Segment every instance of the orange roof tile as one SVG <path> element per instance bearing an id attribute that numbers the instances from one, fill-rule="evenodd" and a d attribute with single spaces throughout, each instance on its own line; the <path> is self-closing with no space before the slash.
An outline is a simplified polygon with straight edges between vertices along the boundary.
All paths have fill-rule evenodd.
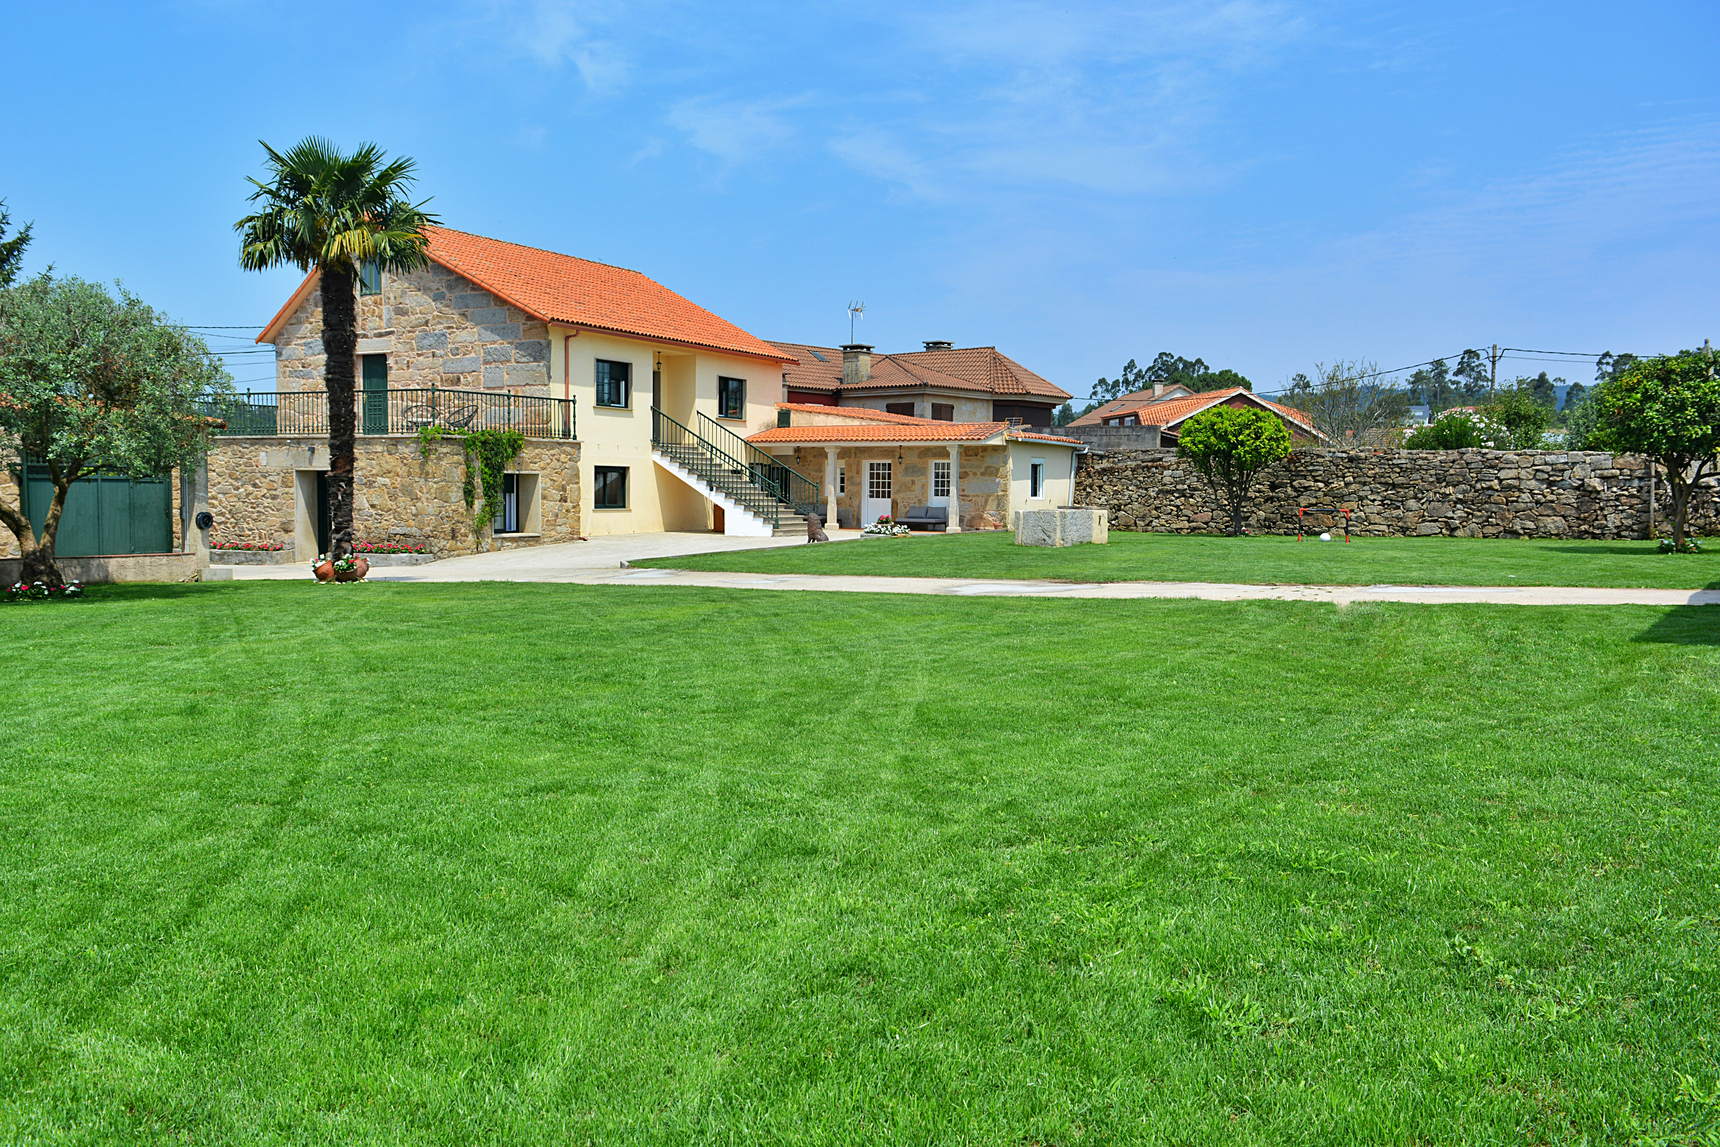
<path id="1" fill-rule="evenodd" d="M 1135 414 L 1141 423 L 1169 428 L 1204 410 L 1238 396 L 1269 409 L 1294 422 L 1311 434 L 1319 434 L 1306 413 L 1265 399 L 1244 388 L 1229 388 L 1180 397 L 1151 400 L 1151 392 L 1141 392 L 1123 397 L 1075 420 L 1071 425 L 1078 426 L 1102 425 L 1107 419 L 1130 413 Z M 1128 403 L 1142 395 L 1146 395 L 1149 401 Z"/>
<path id="2" fill-rule="evenodd" d="M 1085 440 L 1024 429 L 1016 429 L 1009 432 L 1009 438 L 1030 441 L 1040 441 L 1078 446 L 1086 446 Z"/>
<path id="3" fill-rule="evenodd" d="M 440 227 L 427 228 L 429 258 L 538 320 L 783 362 L 794 358 L 636 271 Z M 257 339 L 265 342 L 304 295 L 316 273 L 312 273 Z"/>
<path id="4" fill-rule="evenodd" d="M 786 388 L 826 392 L 863 387 L 941 388 L 979 391 L 994 394 L 1021 394 L 1037 396 L 1052 401 L 1066 401 L 1070 394 L 991 347 L 981 347 L 871 355 L 871 376 L 866 382 L 848 386 L 842 382 L 842 353 L 841 348 L 773 341 L 771 345 L 798 361 L 784 370 Z"/>
<path id="5" fill-rule="evenodd" d="M 747 441 L 754 444 L 795 443 L 879 442 L 980 441 L 996 437 L 1008 428 L 1006 422 L 970 423 L 955 423 L 916 419 L 913 426 L 871 422 L 840 425 L 773 428 L 748 436 Z"/>
<path id="6" fill-rule="evenodd" d="M 434 226 L 428 229 L 430 258 L 539 319 L 780 361 L 793 358 L 636 271 Z"/>

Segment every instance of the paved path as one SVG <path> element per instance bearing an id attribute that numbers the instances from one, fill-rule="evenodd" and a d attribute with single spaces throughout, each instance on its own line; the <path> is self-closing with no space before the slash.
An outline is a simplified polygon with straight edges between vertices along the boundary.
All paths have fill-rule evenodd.
<path id="1" fill-rule="evenodd" d="M 1220 601 L 1257 600 L 1323 601 L 1338 604 L 1373 601 L 1545 605 L 1607 605 L 1638 604 L 1662 606 L 1720 604 L 1720 590 L 1619 589 L 1576 587 L 1505 586 L 1501 587 L 1262 585 L 1192 582 L 1122 582 L 1092 583 L 1033 580 L 739 573 L 627 568 L 622 563 L 650 558 L 806 544 L 799 538 L 759 539 L 731 538 L 705 533 L 667 533 L 600 537 L 584 542 L 525 548 L 449 559 L 414 567 L 376 567 L 371 581 L 456 582 L 492 580 L 626 586 L 688 586 L 724 589 L 919 594 L 965 597 L 1015 597 L 1101 599 L 1191 598 Z M 309 579 L 308 564 L 231 567 L 237 579 L 279 578 Z M 840 531 L 839 540 L 858 538 L 857 531 Z"/>
<path id="2" fill-rule="evenodd" d="M 1219 601 L 1262 600 L 1324 601 L 1339 604 L 1374 601 L 1434 603 L 1485 603 L 1535 605 L 1720 605 L 1720 590 L 1614 589 L 1610 588 L 1515 586 L 1497 587 L 1262 585 L 1191 582 L 1129 582 L 1083 583 L 1026 580 L 723 573 L 658 569 L 620 569 L 561 579 L 586 584 L 637 585 L 672 585 L 756 590 L 923 594 L 963 597 L 1015 597 L 1104 599 L 1189 598 Z"/>

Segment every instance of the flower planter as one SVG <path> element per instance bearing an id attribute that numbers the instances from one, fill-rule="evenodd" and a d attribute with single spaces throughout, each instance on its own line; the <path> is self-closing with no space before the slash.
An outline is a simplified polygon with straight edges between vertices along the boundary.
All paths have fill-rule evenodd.
<path id="1" fill-rule="evenodd" d="M 334 570 L 334 580 L 338 582 L 350 582 L 362 580 L 367 576 L 370 568 L 369 562 L 364 556 L 359 556 L 354 559 L 354 566 L 349 570 Z"/>
<path id="2" fill-rule="evenodd" d="M 313 567 L 313 573 L 317 581 L 322 582 L 334 581 L 335 573 L 332 560 L 325 560 Z"/>

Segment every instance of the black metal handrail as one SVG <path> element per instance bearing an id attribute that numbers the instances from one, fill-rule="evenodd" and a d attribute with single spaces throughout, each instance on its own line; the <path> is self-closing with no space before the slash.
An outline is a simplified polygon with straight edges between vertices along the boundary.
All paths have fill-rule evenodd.
<path id="1" fill-rule="evenodd" d="M 529 438 L 573 440 L 576 436 L 574 404 L 571 400 L 511 393 L 431 387 L 425 388 L 390 388 L 383 390 L 357 390 L 355 397 L 360 435 L 411 435 L 428 426 L 451 431 L 513 428 Z M 328 402 L 326 390 L 307 391 L 244 392 L 227 399 L 207 400 L 200 404 L 200 413 L 227 423 L 214 433 L 219 436 L 328 436 Z"/>
<path id="2" fill-rule="evenodd" d="M 768 485 L 780 500 L 792 506 L 810 505 L 821 506 L 819 483 L 791 469 L 781 460 L 754 446 L 732 430 L 701 412 L 696 412 L 699 433 L 717 443 L 724 451 L 746 463 L 749 469 L 760 476 L 761 485 Z"/>
<path id="3" fill-rule="evenodd" d="M 711 488 L 725 494 L 770 524 L 773 530 L 780 524 L 780 514 L 783 501 L 779 487 L 767 477 L 653 406 L 652 411 L 652 444 Z"/>

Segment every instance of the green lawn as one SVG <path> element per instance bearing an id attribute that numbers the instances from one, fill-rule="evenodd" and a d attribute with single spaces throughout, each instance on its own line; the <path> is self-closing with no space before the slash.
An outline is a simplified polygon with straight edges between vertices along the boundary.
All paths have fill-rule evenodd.
<path id="1" fill-rule="evenodd" d="M 0 606 L 10 699 L 0 719 L 0 1141 L 55 1143 L 1453 1143 L 1678 1143 L 1720 1112 L 1720 610 L 939 599 L 576 586 L 219 584 L 96 590 L 88 602 Z"/>
<path id="2" fill-rule="evenodd" d="M 1015 546 L 1010 531 L 857 540 L 840 544 L 735 552 L 642 561 L 636 565 L 714 571 L 1099 581 L 1207 581 L 1260 584 L 1347 584 L 1552 585 L 1617 587 L 1720 588 L 1720 539 L 1702 555 L 1661 555 L 1653 543 L 1441 538 L 1358 538 L 1348 544 L 1280 536 L 1232 537 L 1111 532 L 1109 545 L 1056 549 Z"/>

